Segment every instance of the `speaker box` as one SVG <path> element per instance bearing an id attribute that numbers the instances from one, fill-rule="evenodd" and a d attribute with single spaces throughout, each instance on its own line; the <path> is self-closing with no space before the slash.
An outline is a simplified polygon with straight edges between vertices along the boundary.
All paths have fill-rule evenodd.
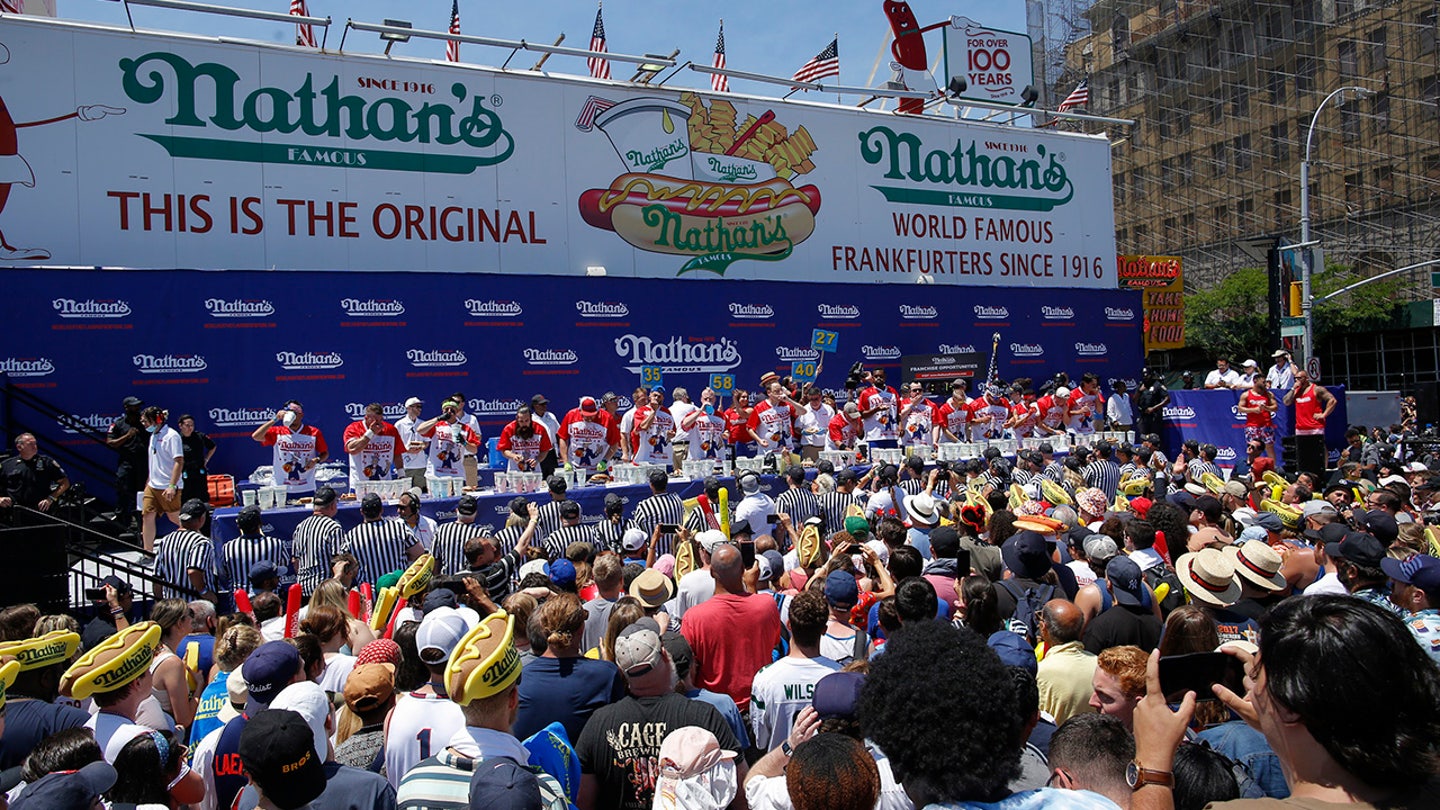
<path id="1" fill-rule="evenodd" d="M 1284 436 L 1280 438 L 1280 452 L 1283 469 L 1292 473 L 1298 469 L 1298 463 L 1296 441 L 1296 437 L 1292 435 L 1288 436 Z"/>
<path id="2" fill-rule="evenodd" d="M 1414 393 L 1416 399 L 1417 419 L 1419 429 L 1423 430 L 1426 424 L 1440 424 L 1440 383 L 1435 382 L 1417 383 Z"/>
<path id="3" fill-rule="evenodd" d="M 0 565 L 0 590 L 7 604 L 34 603 L 46 614 L 67 612 L 68 606 L 68 556 L 65 549 L 66 530 L 59 526 L 0 528 L 0 547 L 24 550 L 24 564 Z"/>

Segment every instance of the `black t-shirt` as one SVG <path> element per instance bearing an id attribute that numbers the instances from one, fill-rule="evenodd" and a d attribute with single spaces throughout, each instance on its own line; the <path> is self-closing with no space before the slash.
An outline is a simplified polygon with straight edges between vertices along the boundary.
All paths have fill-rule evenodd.
<path id="1" fill-rule="evenodd" d="M 137 430 L 136 434 L 118 449 L 120 461 L 143 468 L 147 465 L 146 454 L 148 433 L 137 424 L 132 425 L 123 416 L 113 424 L 108 433 L 108 438 L 114 440 L 126 434 L 133 427 Z"/>
<path id="2" fill-rule="evenodd" d="M 182 443 L 184 455 L 184 471 L 187 484 L 191 478 L 203 479 L 205 475 L 205 455 L 215 448 L 215 443 L 205 434 L 195 430 L 189 437 L 182 436 Z"/>
<path id="3" fill-rule="evenodd" d="M 1279 600 L 1272 598 L 1243 597 L 1228 609 L 1233 613 L 1250 618 L 1257 622 L 1264 618 L 1274 603 Z"/>
<path id="4" fill-rule="evenodd" d="M 1085 651 L 1096 654 L 1111 647 L 1127 645 L 1135 645 L 1148 653 L 1157 647 L 1162 633 L 1162 624 L 1149 609 L 1116 604 L 1098 615 L 1086 625 L 1083 637 Z"/>
<path id="5" fill-rule="evenodd" d="M 0 464 L 0 494 L 12 498 L 16 504 L 35 508 L 40 501 L 48 497 L 54 485 L 68 476 L 55 460 L 47 456 L 38 454 L 27 460 L 15 456 Z"/>
<path id="6" fill-rule="evenodd" d="M 330 761 L 323 764 L 326 780 L 326 786 L 322 794 L 305 807 L 315 810 L 393 810 L 396 806 L 396 792 L 381 775 Z M 258 805 L 258 794 L 253 785 L 248 785 L 237 799 L 236 810 L 254 810 Z"/>
<path id="7" fill-rule="evenodd" d="M 582 773 L 595 775 L 597 781 L 596 810 L 648 810 L 652 807 L 658 771 L 658 755 L 661 744 L 670 731 L 688 726 L 699 726 L 715 734 L 722 751 L 741 752 L 740 744 L 721 714 L 711 705 L 673 693 L 656 697 L 636 698 L 630 696 L 596 711 L 585 725 L 576 745 Z"/>

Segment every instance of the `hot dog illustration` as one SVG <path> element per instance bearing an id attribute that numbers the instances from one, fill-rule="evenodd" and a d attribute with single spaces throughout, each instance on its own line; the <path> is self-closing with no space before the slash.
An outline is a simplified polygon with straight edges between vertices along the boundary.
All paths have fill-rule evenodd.
<path id="1" fill-rule="evenodd" d="M 952 24 L 952 19 L 921 27 L 908 3 L 901 0 L 883 0 L 883 10 L 890 24 L 894 38 L 891 47 L 894 60 L 891 66 L 895 73 L 893 80 L 902 83 L 906 89 L 920 91 L 937 90 L 934 78 L 929 69 L 929 62 L 923 34 Z M 905 114 L 919 114 L 923 112 L 924 99 L 900 99 L 898 111 Z"/>

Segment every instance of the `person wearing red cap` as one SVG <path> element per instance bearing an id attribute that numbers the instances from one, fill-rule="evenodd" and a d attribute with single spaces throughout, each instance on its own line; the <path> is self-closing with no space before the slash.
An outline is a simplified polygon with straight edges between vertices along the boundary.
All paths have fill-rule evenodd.
<path id="1" fill-rule="evenodd" d="M 570 410 L 561 421 L 558 432 L 559 455 L 567 471 L 577 468 L 588 470 L 605 469 L 620 443 L 620 432 L 617 424 L 612 420 L 604 419 L 595 399 L 589 396 L 581 398 L 578 407 Z"/>

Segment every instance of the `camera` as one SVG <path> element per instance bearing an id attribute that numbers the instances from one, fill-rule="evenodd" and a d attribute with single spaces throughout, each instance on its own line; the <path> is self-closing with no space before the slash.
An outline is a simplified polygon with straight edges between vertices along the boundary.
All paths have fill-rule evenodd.
<path id="1" fill-rule="evenodd" d="M 847 374 L 844 384 L 844 388 L 848 391 L 853 391 L 859 388 L 863 384 L 864 378 L 864 366 L 863 361 L 857 361 L 852 365 Z"/>

